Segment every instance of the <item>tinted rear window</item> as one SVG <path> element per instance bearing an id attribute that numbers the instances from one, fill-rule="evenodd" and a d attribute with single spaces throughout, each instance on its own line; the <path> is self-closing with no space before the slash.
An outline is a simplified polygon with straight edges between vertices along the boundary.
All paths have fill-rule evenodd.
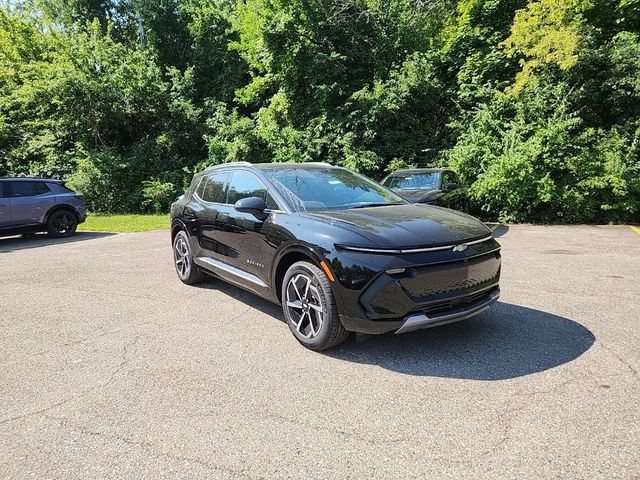
<path id="1" fill-rule="evenodd" d="M 18 181 L 11 181 L 5 183 L 5 189 L 8 185 L 9 197 L 14 198 L 33 196 L 44 194 L 50 192 L 49 187 L 44 182 Z"/>
<path id="2" fill-rule="evenodd" d="M 230 174 L 226 172 L 219 172 L 203 177 L 198 186 L 196 193 L 197 196 L 204 201 L 214 203 L 224 203 L 226 194 L 226 185 Z"/>
<path id="3" fill-rule="evenodd" d="M 51 190 L 49 186 L 46 183 L 42 182 L 37 182 L 32 184 L 33 191 L 35 192 L 35 195 L 38 195 L 50 192 Z"/>
<path id="4" fill-rule="evenodd" d="M 197 187 L 195 191 L 195 194 L 200 198 L 202 198 L 205 186 L 206 186 L 207 178 L 205 177 L 201 177 Z"/>
<path id="5" fill-rule="evenodd" d="M 71 193 L 76 193 L 74 190 L 68 187 L 64 184 L 58 184 L 59 188 L 66 192 Z"/>

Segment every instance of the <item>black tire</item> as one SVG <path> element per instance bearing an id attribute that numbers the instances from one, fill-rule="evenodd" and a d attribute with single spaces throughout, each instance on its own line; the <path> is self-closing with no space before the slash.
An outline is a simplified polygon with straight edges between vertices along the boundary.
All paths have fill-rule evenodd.
<path id="1" fill-rule="evenodd" d="M 284 315 L 288 325 L 295 338 L 304 346 L 312 350 L 319 351 L 334 347 L 345 341 L 350 334 L 343 326 L 339 318 L 335 300 L 331 290 L 329 279 L 322 270 L 309 262 L 302 261 L 294 264 L 288 269 L 283 280 L 282 289 L 282 303 Z"/>
<path id="2" fill-rule="evenodd" d="M 64 238 L 69 237 L 75 233 L 78 225 L 78 219 L 74 212 L 66 209 L 58 210 L 51 214 L 47 221 L 47 231 L 49 235 L 55 238 Z"/>
<path id="3" fill-rule="evenodd" d="M 182 230 L 175 235 L 173 243 L 173 247 L 174 265 L 179 278 L 184 283 L 190 285 L 196 284 L 205 280 L 207 275 L 203 272 L 194 264 L 188 235 Z"/>

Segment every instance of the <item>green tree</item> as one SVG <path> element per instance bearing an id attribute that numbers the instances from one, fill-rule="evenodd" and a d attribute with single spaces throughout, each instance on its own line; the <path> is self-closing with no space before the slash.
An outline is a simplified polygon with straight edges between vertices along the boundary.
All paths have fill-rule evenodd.
<path id="1" fill-rule="evenodd" d="M 515 221 L 638 221 L 638 126 L 640 122 L 640 11 L 637 0 L 439 0 L 431 2 L 394 0 L 25 0 L 0 9 L 0 174 L 34 174 L 64 177 L 86 193 L 91 209 L 126 211 L 166 209 L 171 197 L 188 183 L 192 172 L 211 163 L 245 160 L 255 162 L 326 161 L 358 170 L 377 179 L 397 167 L 450 163 L 462 173 L 479 215 Z"/>

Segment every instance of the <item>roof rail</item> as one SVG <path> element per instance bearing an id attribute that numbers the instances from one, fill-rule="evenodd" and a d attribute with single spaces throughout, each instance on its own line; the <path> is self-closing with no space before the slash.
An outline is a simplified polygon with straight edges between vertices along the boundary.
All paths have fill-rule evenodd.
<path id="1" fill-rule="evenodd" d="M 0 177 L 0 181 L 38 181 L 52 183 L 65 183 L 65 181 L 63 180 L 44 177 L 36 176 L 23 176 L 19 177 Z"/>
<path id="2" fill-rule="evenodd" d="M 249 166 L 253 165 L 249 162 L 243 161 L 239 161 L 237 162 L 232 162 L 224 163 L 213 165 L 211 165 L 207 167 L 203 170 L 204 172 L 223 167 L 237 165 L 242 165 Z"/>
<path id="3" fill-rule="evenodd" d="M 302 162 L 305 164 L 311 165 L 326 166 L 331 167 L 334 166 L 326 162 Z"/>

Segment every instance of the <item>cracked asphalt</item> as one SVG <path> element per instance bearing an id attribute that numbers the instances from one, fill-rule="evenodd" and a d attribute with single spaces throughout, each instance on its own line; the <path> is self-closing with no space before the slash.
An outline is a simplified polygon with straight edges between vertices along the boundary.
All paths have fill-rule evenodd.
<path id="1" fill-rule="evenodd" d="M 69 240 L 0 238 L 0 479 L 37 479 L 416 478 L 640 478 L 640 331 L 640 236 L 627 226 L 519 226 L 498 228 L 503 250 L 502 298 L 495 307 L 476 319 L 458 324 L 396 336 L 351 338 L 345 345 L 321 355 L 299 347 L 283 322 L 279 306 L 213 279 L 200 287 L 184 286 L 174 273 L 167 231 L 120 235 L 81 233 Z"/>

